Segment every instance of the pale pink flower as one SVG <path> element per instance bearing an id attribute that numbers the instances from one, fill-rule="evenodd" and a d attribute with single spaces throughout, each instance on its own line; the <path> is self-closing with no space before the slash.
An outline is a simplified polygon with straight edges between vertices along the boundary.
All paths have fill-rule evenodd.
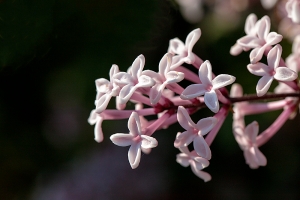
<path id="1" fill-rule="evenodd" d="M 129 134 L 119 133 L 113 134 L 110 138 L 113 143 L 119 146 L 130 146 L 130 148 L 128 152 L 128 159 L 130 164 L 132 168 L 133 169 L 137 168 L 140 162 L 141 154 L 141 150 L 142 148 L 147 149 L 156 147 L 158 143 L 156 139 L 152 137 L 145 135 L 141 128 L 140 119 L 137 113 L 133 111 L 129 118 L 128 123 Z"/>
<path id="2" fill-rule="evenodd" d="M 96 105 L 96 112 L 99 113 L 103 112 L 106 109 L 111 97 L 116 96 L 119 94 L 120 88 L 113 80 L 113 76 L 117 73 L 119 72 L 118 66 L 116 65 L 112 65 L 112 66 L 109 73 L 110 78 L 110 82 L 106 79 L 102 78 L 98 79 L 95 81 L 97 90 L 97 94 L 95 103 Z"/>
<path id="3" fill-rule="evenodd" d="M 91 125 L 95 125 L 94 130 L 94 136 L 95 141 L 97 141 L 99 143 L 103 141 L 103 135 L 102 128 L 103 116 L 102 118 L 101 114 L 97 114 L 95 109 L 93 110 L 92 110 L 88 119 L 89 124 Z"/>
<path id="4" fill-rule="evenodd" d="M 217 121 L 214 117 L 210 117 L 199 120 L 196 125 L 190 117 L 188 112 L 187 111 L 183 106 L 179 106 L 178 109 L 177 114 L 177 118 L 179 123 L 186 131 L 183 132 L 177 135 L 174 144 L 174 146 L 178 148 L 178 147 L 187 146 L 192 142 L 195 150 L 199 156 L 200 156 L 207 159 L 211 159 L 211 153 L 210 149 L 205 140 L 203 137 L 205 135 L 210 131 L 211 131 L 214 126 L 217 122 Z"/>
<path id="5" fill-rule="evenodd" d="M 251 73 L 258 76 L 262 76 L 262 77 L 259 81 L 256 87 L 257 94 L 258 96 L 262 96 L 267 93 L 268 90 L 274 78 L 275 80 L 286 82 L 295 80 L 298 76 L 294 71 L 286 67 L 279 66 L 279 63 L 281 58 L 282 48 L 280 45 L 276 45 L 276 46 L 272 48 L 269 52 L 267 56 L 268 65 L 259 62 L 255 64 L 249 64 L 247 67 L 250 72 Z"/>
<path id="6" fill-rule="evenodd" d="M 169 45 L 168 52 L 174 55 L 175 55 L 172 60 L 172 66 L 170 67 L 172 70 L 181 65 L 184 63 L 192 64 L 194 63 L 196 59 L 196 55 L 192 52 L 192 50 L 196 42 L 197 42 L 201 35 L 201 31 L 200 28 L 198 28 L 189 33 L 186 39 L 185 44 L 179 39 L 177 38 L 171 39 Z"/>
<path id="7" fill-rule="evenodd" d="M 250 61 L 252 64 L 257 62 L 262 59 L 264 52 L 269 48 L 278 43 L 282 40 L 282 35 L 280 35 L 275 32 L 270 32 L 270 28 L 271 24 L 270 23 L 270 19 L 268 16 L 264 16 L 264 17 L 257 21 L 254 28 L 256 33 L 256 35 L 247 35 L 241 38 L 237 41 L 239 45 L 240 45 L 244 48 L 253 49 L 250 54 Z"/>
<path id="8" fill-rule="evenodd" d="M 288 0 L 288 2 L 286 4 L 286 10 L 288 14 L 288 17 L 291 18 L 294 23 L 300 23 L 300 1 L 298 0 Z"/>
<path id="9" fill-rule="evenodd" d="M 234 134 L 240 137 L 236 137 L 237 141 L 241 148 L 244 152 L 244 156 L 247 164 L 253 169 L 257 168 L 260 166 L 265 166 L 267 163 L 266 157 L 264 156 L 258 148 L 256 141 L 259 129 L 258 122 L 254 121 L 245 128 L 241 125 L 242 126 L 234 126 L 233 129 Z"/>
<path id="10" fill-rule="evenodd" d="M 257 21 L 257 16 L 253 13 L 249 15 L 248 16 L 246 20 L 244 30 L 247 36 L 255 36 L 256 34 L 256 32 L 255 25 Z M 240 54 L 243 50 L 246 51 L 247 51 L 251 48 L 248 48 L 241 46 L 237 41 L 235 45 L 231 47 L 230 52 L 230 54 L 235 56 Z"/>
<path id="11" fill-rule="evenodd" d="M 150 93 L 150 100 L 153 105 L 157 104 L 161 97 L 162 93 L 166 86 L 170 84 L 179 82 L 184 79 L 184 73 L 171 70 L 170 69 L 172 62 L 172 57 L 173 57 L 171 53 L 166 53 L 160 61 L 159 66 L 159 72 L 157 73 L 151 70 L 145 70 L 142 75 L 146 75 L 153 78 L 156 82 L 156 84 L 151 88 Z"/>
<path id="12" fill-rule="evenodd" d="M 153 86 L 156 82 L 150 77 L 142 74 L 145 62 L 145 59 L 143 55 L 139 55 L 134 61 L 128 73 L 124 72 L 120 72 L 116 74 L 113 76 L 115 83 L 122 87 L 119 94 L 119 98 L 120 104 L 126 104 L 131 97 L 134 92 L 139 88 L 147 88 Z"/>
<path id="13" fill-rule="evenodd" d="M 212 79 L 212 68 L 210 62 L 207 60 L 200 66 L 199 71 L 199 76 L 201 83 L 202 84 L 194 84 L 190 85 L 182 92 L 181 97 L 183 100 L 191 99 L 204 95 L 204 101 L 207 107 L 212 111 L 216 113 L 219 111 L 219 105 L 218 98 L 216 92 L 218 89 L 226 86 L 234 82 L 235 81 L 235 77 L 230 75 L 224 74 L 219 75 Z"/>
<path id="14" fill-rule="evenodd" d="M 207 168 L 205 167 L 209 166 L 209 161 L 206 159 L 198 156 L 196 152 L 194 151 L 190 152 L 187 147 L 180 147 L 179 150 L 183 153 L 178 154 L 177 157 L 176 161 L 184 167 L 192 166 L 191 167 L 191 168 L 194 174 L 200 178 L 204 180 L 204 182 L 207 182 L 211 180 L 211 175 L 206 172 L 202 171 L 202 169 Z"/>

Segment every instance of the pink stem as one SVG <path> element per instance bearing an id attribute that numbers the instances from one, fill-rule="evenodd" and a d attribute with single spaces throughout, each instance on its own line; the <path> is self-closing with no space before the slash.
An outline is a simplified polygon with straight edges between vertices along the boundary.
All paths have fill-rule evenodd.
<path id="1" fill-rule="evenodd" d="M 258 147 L 261 146 L 266 143 L 269 139 L 275 135 L 275 134 L 283 125 L 288 119 L 293 111 L 295 110 L 296 106 L 297 105 L 293 104 L 288 106 L 284 110 L 273 123 L 274 124 L 271 124 L 269 128 L 268 128 L 257 137 L 256 142 L 256 143 Z"/>
<path id="2" fill-rule="evenodd" d="M 244 116 L 249 115 L 264 113 L 266 112 L 273 111 L 281 109 L 289 103 L 291 101 L 285 100 L 281 100 L 272 102 L 264 103 L 258 103 L 246 104 L 241 108 L 240 108 Z"/>
<path id="3" fill-rule="evenodd" d="M 198 76 L 193 72 L 186 68 L 182 66 L 180 66 L 175 69 L 178 71 L 184 73 L 184 77 L 185 79 L 195 83 L 201 84 L 201 82 L 199 78 L 199 76 Z"/>
<path id="4" fill-rule="evenodd" d="M 139 93 L 135 92 L 134 92 L 130 99 L 137 102 L 140 102 L 146 105 L 152 106 L 152 105 L 149 98 Z"/>
<path id="5" fill-rule="evenodd" d="M 195 54 L 194 53 L 195 60 L 193 64 L 192 65 L 197 69 L 199 69 L 201 64 L 203 63 L 203 60 Z"/>
<path id="6" fill-rule="evenodd" d="M 166 120 L 170 117 L 170 113 L 168 112 L 167 112 L 162 115 L 162 116 L 152 123 L 151 124 L 151 125 L 146 128 L 145 135 L 151 136 Z"/>
<path id="7" fill-rule="evenodd" d="M 180 95 L 184 90 L 181 86 L 176 83 L 171 83 L 173 84 L 168 84 L 166 87 L 176 93 Z"/>
<path id="8" fill-rule="evenodd" d="M 151 115 L 155 115 L 156 113 L 154 108 L 144 108 L 146 109 L 136 110 L 114 110 L 108 109 L 102 112 L 101 115 L 104 118 L 102 119 L 108 120 L 121 119 L 125 119 L 129 118 L 132 113 L 133 112 L 137 112 L 139 115 L 144 116 Z"/>
<path id="9" fill-rule="evenodd" d="M 214 117 L 217 118 L 218 122 L 217 123 L 214 127 L 209 133 L 206 137 L 205 140 L 207 143 L 209 147 L 212 143 L 217 134 L 225 120 L 229 110 L 229 107 L 227 106 L 223 106 L 219 111 Z"/>

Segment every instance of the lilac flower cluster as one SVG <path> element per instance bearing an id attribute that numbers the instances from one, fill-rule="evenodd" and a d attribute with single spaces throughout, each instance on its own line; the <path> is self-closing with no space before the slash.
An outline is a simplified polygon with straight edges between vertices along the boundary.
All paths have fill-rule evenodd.
<path id="1" fill-rule="evenodd" d="M 282 48 L 279 43 L 283 37 L 275 32 L 270 32 L 270 20 L 267 15 L 257 21 L 256 15 L 252 14 L 246 19 L 245 29 L 246 35 L 238 40 L 229 52 L 233 55 L 237 55 L 244 51 L 250 51 L 250 63 L 247 67 L 250 73 L 261 77 L 256 86 L 256 95 L 243 95 L 242 86 L 236 83 L 232 85 L 230 93 L 225 87 L 235 82 L 236 77 L 226 74 L 214 75 L 210 61 L 203 61 L 192 49 L 201 36 L 201 30 L 197 28 L 188 34 L 185 43 L 177 38 L 170 40 L 168 52 L 161 58 L 157 72 L 150 70 L 144 70 L 145 60 L 144 55 L 139 55 L 126 72 L 120 71 L 117 65 L 112 65 L 109 75 L 110 80 L 102 78 L 96 80 L 97 93 L 95 103 L 96 108 L 92 111 L 88 120 L 91 125 L 95 125 L 95 140 L 100 143 L 103 139 L 102 122 L 106 120 L 128 119 L 128 125 L 129 133 L 117 133 L 110 136 L 110 141 L 119 146 L 130 146 L 128 153 L 128 160 L 133 169 L 138 167 L 141 159 L 141 153 L 150 153 L 151 149 L 157 146 L 158 142 L 153 136 L 156 130 L 164 129 L 177 122 L 182 126 L 183 130 L 174 137 L 174 147 L 179 149 L 181 153 L 177 155 L 177 162 L 185 167 L 190 166 L 195 175 L 206 181 L 211 180 L 211 176 L 202 170 L 209 166 L 209 161 L 212 157 L 210 146 L 215 138 L 228 114 L 232 111 L 233 117 L 233 123 L 232 128 L 234 137 L 242 150 L 247 164 L 252 168 L 256 168 L 267 165 L 267 159 L 258 148 L 269 140 L 295 112 L 298 107 L 299 99 L 298 72 L 300 68 L 300 36 L 294 40 L 292 54 L 284 61 L 282 57 Z M 259 134 L 259 126 L 257 121 L 245 125 L 244 116 L 263 113 L 281 109 L 283 110 L 276 120 L 265 130 Z M 204 108 L 208 108 L 214 114 L 195 122 L 189 116 Z M 113 96 L 116 100 L 116 109 L 106 109 Z M 279 83 L 273 93 L 268 93 L 270 86 L 275 80 Z M 184 79 L 192 83 L 185 88 L 179 83 Z M 126 104 L 131 101 L 135 106 L 134 110 L 126 109 Z M 198 76 L 193 72 L 185 65 L 191 65 L 198 70 Z M 147 116 L 157 116 L 155 120 L 147 120 Z M 267 59 L 267 64 L 260 61 L 265 55 Z"/>

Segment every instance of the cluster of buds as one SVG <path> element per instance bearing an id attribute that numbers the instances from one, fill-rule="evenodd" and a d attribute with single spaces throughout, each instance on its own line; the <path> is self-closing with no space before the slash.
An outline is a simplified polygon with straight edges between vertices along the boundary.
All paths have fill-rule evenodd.
<path id="1" fill-rule="evenodd" d="M 270 31 L 270 19 L 266 15 L 258 21 L 256 15 L 252 14 L 247 17 L 245 28 L 246 36 L 239 39 L 230 51 L 232 55 L 237 55 L 243 51 L 250 51 L 250 63 L 247 67 L 250 73 L 261 77 L 256 86 L 256 94 L 250 95 L 243 95 L 242 87 L 236 83 L 232 85 L 230 93 L 225 87 L 235 82 L 236 77 L 226 74 L 215 75 L 212 71 L 212 66 L 209 60 L 204 61 L 192 51 L 194 46 L 201 36 L 201 30 L 198 28 L 189 33 L 184 43 L 178 38 L 170 40 L 168 51 L 160 61 L 158 71 L 144 70 L 145 60 L 144 55 L 139 55 L 126 72 L 119 71 L 118 65 L 112 65 L 109 75 L 110 80 L 102 78 L 96 80 L 97 93 L 95 102 L 96 108 L 92 111 L 88 120 L 90 124 L 95 125 L 95 140 L 100 143 L 103 139 L 102 124 L 103 120 L 113 120 L 128 119 L 128 125 L 129 133 L 117 133 L 110 136 L 110 141 L 119 146 L 130 146 L 128 153 L 128 158 L 130 165 L 133 169 L 139 166 L 142 153 L 150 153 L 151 149 L 157 146 L 159 142 L 152 136 L 157 130 L 164 129 L 177 122 L 182 126 L 183 131 L 174 136 L 174 147 L 178 148 L 180 152 L 177 156 L 177 162 L 185 167 L 190 166 L 195 175 L 208 182 L 212 177 L 202 169 L 209 167 L 209 161 L 212 157 L 210 147 L 228 114 L 233 113 L 233 134 L 244 154 L 246 162 L 252 169 L 267 165 L 267 159 L 258 148 L 269 140 L 296 111 L 300 96 L 297 76 L 300 69 L 300 36 L 294 40 L 292 54 L 284 61 L 281 56 L 282 48 L 279 43 L 282 39 L 281 35 Z M 275 110 L 283 110 L 276 120 L 265 130 L 259 134 L 259 124 L 255 121 L 245 126 L 244 116 L 263 113 Z M 213 114 L 195 123 L 189 116 L 207 107 Z M 116 109 L 106 109 L 113 96 L 116 100 Z M 279 83 L 273 93 L 268 92 L 270 86 L 275 80 Z M 125 108 L 128 101 L 135 105 L 134 109 Z M 180 82 L 184 80 L 192 84 L 184 88 Z M 185 66 L 194 66 L 198 72 L 198 75 Z M 265 55 L 267 59 L 267 63 L 260 62 Z M 152 115 L 152 121 L 147 117 Z"/>

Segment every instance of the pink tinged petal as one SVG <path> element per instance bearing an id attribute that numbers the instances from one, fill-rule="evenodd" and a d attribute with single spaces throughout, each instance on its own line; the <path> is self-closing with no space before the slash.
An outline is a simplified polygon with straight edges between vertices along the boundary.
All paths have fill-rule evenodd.
<path id="1" fill-rule="evenodd" d="M 249 72 L 255 75 L 260 76 L 268 75 L 271 69 L 270 68 L 267 64 L 266 66 L 264 63 L 257 62 L 259 63 L 252 64 L 248 64 L 247 66 L 247 70 L 248 68 Z"/>
<path id="2" fill-rule="evenodd" d="M 182 81 L 184 78 L 184 73 L 175 71 L 169 71 L 166 75 L 165 77 L 166 79 L 167 84 L 176 83 Z"/>
<path id="3" fill-rule="evenodd" d="M 142 147 L 141 148 L 142 152 L 145 154 L 150 154 L 152 149 L 151 148 L 147 149 L 146 149 Z"/>
<path id="4" fill-rule="evenodd" d="M 98 116 L 98 115 L 95 110 L 96 109 L 92 110 L 88 119 L 88 123 L 91 125 L 93 125 L 97 122 Z"/>
<path id="5" fill-rule="evenodd" d="M 206 87 L 211 85 L 212 77 L 212 68 L 210 63 L 207 59 L 204 63 L 202 63 L 199 69 L 199 77 L 203 85 Z"/>
<path id="6" fill-rule="evenodd" d="M 269 45 L 273 45 L 277 44 L 282 41 L 283 37 L 282 35 L 278 34 L 275 32 L 271 32 L 267 35 L 266 39 L 266 43 Z"/>
<path id="7" fill-rule="evenodd" d="M 128 159 L 130 164 L 132 168 L 133 169 L 137 168 L 139 166 L 141 155 L 141 148 L 140 143 L 135 143 L 134 141 L 130 147 L 129 151 L 128 152 Z"/>
<path id="8" fill-rule="evenodd" d="M 214 90 L 209 91 L 211 92 L 206 92 L 204 96 L 204 101 L 206 105 L 212 112 L 217 113 L 219 110 L 219 104 L 217 96 Z"/>
<path id="9" fill-rule="evenodd" d="M 276 46 L 272 48 L 269 52 L 267 56 L 268 66 L 273 69 L 276 69 L 279 65 L 279 64 L 281 57 L 282 51 L 282 47 L 280 45 L 276 45 Z"/>
<path id="10" fill-rule="evenodd" d="M 266 166 L 267 162 L 267 159 L 266 158 L 262 153 L 257 147 L 255 147 L 253 148 L 254 152 L 257 162 L 258 165 L 261 166 Z"/>
<path id="11" fill-rule="evenodd" d="M 203 136 L 207 134 L 208 132 L 212 130 L 212 129 L 215 125 L 217 123 L 217 119 L 213 117 L 209 117 L 199 120 L 197 124 L 196 125 L 197 129 L 199 130 L 198 134 Z"/>
<path id="12" fill-rule="evenodd" d="M 101 97 L 97 102 L 96 108 L 96 112 L 99 113 L 103 112 L 107 107 L 110 100 L 112 96 L 111 97 L 110 93 L 106 93 L 108 94 L 105 94 L 102 96 Z"/>
<path id="13" fill-rule="evenodd" d="M 131 145 L 133 142 L 134 136 L 130 134 L 118 133 L 112 135 L 111 134 L 110 139 L 114 144 L 122 147 Z"/>
<path id="14" fill-rule="evenodd" d="M 104 137 L 103 136 L 102 125 L 103 119 L 102 117 L 98 117 L 98 120 L 96 124 L 95 123 L 94 134 L 94 140 L 99 143 L 102 142 Z"/>
<path id="15" fill-rule="evenodd" d="M 162 84 L 157 84 L 153 86 L 150 90 L 150 101 L 152 105 L 156 105 L 160 99 L 162 94 Z"/>
<path id="16" fill-rule="evenodd" d="M 118 65 L 113 64 L 111 68 L 109 74 L 111 82 L 113 79 L 114 74 L 118 73 L 119 71 Z"/>
<path id="17" fill-rule="evenodd" d="M 198 170 L 201 170 L 209 166 L 209 161 L 207 159 L 200 157 L 195 157 L 194 159 L 196 162 L 195 161 L 196 167 Z"/>
<path id="18" fill-rule="evenodd" d="M 131 135 L 136 136 L 141 135 L 141 129 L 140 120 L 138 114 L 136 112 L 132 112 L 132 113 L 129 118 L 128 123 L 128 128 L 130 132 Z"/>
<path id="19" fill-rule="evenodd" d="M 177 154 L 176 158 L 176 162 L 183 166 L 183 167 L 187 167 L 191 164 L 189 162 L 190 158 L 187 154 L 183 153 L 179 153 L 181 154 Z"/>
<path id="20" fill-rule="evenodd" d="M 234 56 L 236 56 L 240 54 L 243 50 L 243 48 L 241 47 L 242 46 L 237 43 L 233 45 L 230 50 L 230 54 Z"/>
<path id="21" fill-rule="evenodd" d="M 244 150 L 244 155 L 246 162 L 250 167 L 250 168 L 255 169 L 259 167 L 257 163 L 257 161 L 254 154 L 253 147 L 252 147 L 249 149 Z"/>
<path id="22" fill-rule="evenodd" d="M 141 145 L 141 147 L 146 149 L 149 148 L 153 148 L 157 146 L 158 144 L 157 140 L 155 138 L 145 135 L 141 135 L 142 140 Z"/>
<path id="23" fill-rule="evenodd" d="M 134 61 L 131 67 L 131 73 L 134 80 L 136 80 L 140 77 L 138 76 L 141 76 L 144 66 L 145 62 L 145 57 L 143 55 L 139 55 Z"/>
<path id="24" fill-rule="evenodd" d="M 198 29 L 196 29 L 189 33 L 186 39 L 185 44 L 188 54 L 187 57 L 188 55 L 188 60 L 186 61 L 189 65 L 190 64 L 194 63 L 195 60 L 194 55 L 192 52 L 192 50 L 195 44 L 199 39 L 201 35 L 201 31 L 199 27 Z"/>
<path id="25" fill-rule="evenodd" d="M 257 122 L 255 121 L 254 121 L 245 128 L 244 133 L 248 140 L 253 144 L 257 143 L 256 142 L 256 138 L 258 134 L 259 128 L 259 126 Z"/>
<path id="26" fill-rule="evenodd" d="M 299 56 L 300 52 L 300 35 L 297 35 L 294 40 L 293 43 L 292 50 L 293 54 L 298 54 Z"/>
<path id="27" fill-rule="evenodd" d="M 144 75 L 142 75 L 138 77 L 138 84 L 136 84 L 136 87 L 150 87 L 154 85 L 155 83 L 155 82 L 151 77 Z"/>
<path id="28" fill-rule="evenodd" d="M 110 89 L 110 81 L 106 80 L 108 79 L 101 78 L 99 80 L 98 78 L 95 82 L 96 86 L 98 92 L 103 93 L 107 93 Z"/>
<path id="29" fill-rule="evenodd" d="M 279 81 L 291 81 L 295 80 L 298 76 L 298 74 L 292 70 L 286 67 L 278 67 L 276 70 L 276 72 L 274 76 L 275 79 Z"/>
<path id="30" fill-rule="evenodd" d="M 185 130 L 189 130 L 193 128 L 196 128 L 196 124 L 194 123 L 190 117 L 189 113 L 187 111 L 183 106 L 179 106 L 178 108 L 177 115 L 177 119 L 179 123 Z"/>
<path id="31" fill-rule="evenodd" d="M 265 43 L 260 39 L 259 40 L 256 36 L 248 35 L 247 35 L 237 40 L 237 44 L 238 44 L 244 48 L 251 48 L 249 49 L 260 47 Z"/>
<path id="32" fill-rule="evenodd" d="M 192 144 L 192 142 L 196 136 L 196 135 L 192 133 L 194 132 L 186 131 L 183 132 L 179 135 L 177 136 L 175 141 L 174 143 L 174 147 L 179 148 L 179 147 L 188 146 L 191 142 Z"/>
<path id="33" fill-rule="evenodd" d="M 145 75 L 154 79 L 158 81 L 162 81 L 161 75 L 151 70 L 144 70 L 142 73 L 142 75 Z"/>
<path id="34" fill-rule="evenodd" d="M 262 96 L 267 93 L 268 90 L 273 80 L 273 76 L 266 76 L 268 75 L 264 76 L 261 78 L 260 79 L 258 82 L 257 87 L 256 85 L 257 96 Z"/>
<path id="35" fill-rule="evenodd" d="M 247 19 L 246 20 L 244 30 L 246 34 L 251 35 L 253 34 L 253 30 L 257 21 L 257 17 L 256 15 L 252 13 L 253 14 L 248 15 Z"/>
<path id="36" fill-rule="evenodd" d="M 175 39 L 171 39 L 169 43 L 169 47 L 168 52 L 174 54 L 179 54 L 179 55 L 184 53 L 185 51 L 185 46 L 183 42 L 177 38 L 173 38 Z"/>
<path id="37" fill-rule="evenodd" d="M 121 103 L 121 100 L 119 96 L 116 96 L 116 107 L 118 110 L 122 110 L 125 109 L 126 105 L 126 103 Z"/>
<path id="38" fill-rule="evenodd" d="M 194 138 L 193 144 L 194 148 L 198 155 L 209 160 L 211 159 L 211 151 L 205 140 L 202 136 L 198 136 Z"/>
<path id="39" fill-rule="evenodd" d="M 215 90 L 226 86 L 234 82 L 236 78 L 233 76 L 225 74 L 221 74 L 219 75 L 212 80 L 213 89 L 215 89 Z"/>
<path id="40" fill-rule="evenodd" d="M 191 85 L 190 85 L 186 88 L 185 89 L 180 96 L 183 100 L 186 100 L 196 98 L 196 97 L 201 96 L 208 91 L 207 90 L 207 89 L 205 85 L 201 84 L 193 84 Z"/>
<path id="41" fill-rule="evenodd" d="M 164 77 L 166 73 L 168 73 L 170 69 L 170 67 L 172 63 L 172 59 L 173 55 L 170 53 L 166 53 L 160 61 L 159 66 L 159 72 L 160 76 Z"/>
<path id="42" fill-rule="evenodd" d="M 257 24 L 256 29 L 258 37 L 262 39 L 266 39 L 267 35 L 269 34 L 270 28 L 270 18 L 267 16 L 263 16 L 265 17 L 261 18 Z"/>
<path id="43" fill-rule="evenodd" d="M 120 72 L 116 74 L 113 77 L 114 82 L 119 85 L 121 86 L 129 84 L 133 84 L 134 82 L 134 81 L 131 75 L 125 72 Z"/>
<path id="44" fill-rule="evenodd" d="M 263 47 L 258 47 L 253 49 L 250 53 L 250 61 L 253 65 L 254 64 L 261 60 L 263 56 L 266 46 L 261 46 Z"/>
<path id="45" fill-rule="evenodd" d="M 180 66 L 184 63 L 184 58 L 183 60 L 184 56 L 182 55 L 175 55 L 174 57 L 173 55 L 172 62 L 170 69 L 173 70 Z"/>
<path id="46" fill-rule="evenodd" d="M 191 168 L 194 174 L 200 178 L 204 180 L 204 182 L 207 182 L 211 180 L 211 177 L 209 173 L 208 175 L 208 173 L 201 170 L 198 170 L 196 166 L 195 162 L 191 162 Z"/>
<path id="47" fill-rule="evenodd" d="M 131 97 L 134 92 L 135 92 L 136 88 L 137 87 L 133 87 L 135 86 L 128 84 L 130 85 L 126 85 L 120 90 L 119 97 L 120 103 L 123 104 L 127 103 L 128 101 Z"/>
<path id="48" fill-rule="evenodd" d="M 292 12 L 293 0 L 292 2 L 291 0 L 287 2 L 285 6 L 287 13 L 289 18 L 292 18 Z"/>

